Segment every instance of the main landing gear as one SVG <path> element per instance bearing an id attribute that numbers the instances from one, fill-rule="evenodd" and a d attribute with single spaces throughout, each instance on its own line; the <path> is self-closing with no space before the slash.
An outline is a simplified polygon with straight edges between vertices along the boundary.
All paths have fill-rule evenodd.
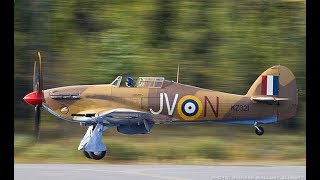
<path id="1" fill-rule="evenodd" d="M 78 150 L 82 150 L 84 156 L 90 159 L 98 160 L 102 159 L 105 155 L 107 150 L 106 146 L 102 143 L 102 132 L 109 128 L 108 126 L 103 126 L 103 124 L 102 123 L 98 123 L 98 124 L 94 126 L 94 125 L 89 126 L 89 127 L 86 133 L 80 143 Z"/>
<path id="2" fill-rule="evenodd" d="M 257 121 L 256 123 L 255 121 L 254 126 L 256 129 L 255 128 L 255 133 L 260 136 L 264 134 L 264 130 L 261 126 L 257 126 Z"/>

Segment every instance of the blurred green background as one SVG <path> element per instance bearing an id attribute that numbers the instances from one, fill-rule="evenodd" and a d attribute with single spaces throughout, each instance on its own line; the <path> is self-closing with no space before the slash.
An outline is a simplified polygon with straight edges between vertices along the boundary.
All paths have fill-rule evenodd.
<path id="1" fill-rule="evenodd" d="M 96 0 L 92 1 L 78 0 L 25 0 L 14 2 L 14 109 L 14 149 L 15 163 L 165 163 L 188 164 L 233 163 L 247 163 L 264 164 L 268 163 L 305 164 L 306 98 L 306 2 L 302 0 L 264 0 L 258 1 L 250 0 L 184 1 L 156 0 L 136 1 Z M 180 63 L 180 77 L 179 82 L 205 88 L 245 95 L 251 85 L 262 72 L 271 66 L 279 64 L 286 66 L 295 74 L 299 93 L 299 105 L 296 117 L 288 121 L 264 126 L 265 132 L 264 136 L 256 136 L 253 126 L 212 124 L 176 125 L 156 125 L 150 135 L 119 135 L 114 128 L 104 132 L 103 142 L 108 146 L 107 157 L 100 161 L 87 160 L 77 148 L 86 131 L 86 127 L 60 120 L 47 112 L 41 111 L 41 139 L 36 145 L 32 141 L 34 111 L 33 107 L 25 103 L 22 98 L 32 90 L 33 63 L 37 58 L 37 51 L 42 51 L 44 88 L 80 84 L 94 84 L 109 83 L 118 75 L 131 76 L 136 79 L 140 76 L 162 76 L 169 80 L 176 80 L 176 67 Z"/>

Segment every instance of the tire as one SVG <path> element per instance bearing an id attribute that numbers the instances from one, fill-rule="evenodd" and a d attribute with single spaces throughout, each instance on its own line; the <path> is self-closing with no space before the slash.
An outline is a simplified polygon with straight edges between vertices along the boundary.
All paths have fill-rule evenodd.
<path id="1" fill-rule="evenodd" d="M 264 134 L 264 129 L 263 128 L 259 126 L 258 129 L 259 127 L 260 131 L 257 129 L 255 129 L 255 133 L 260 136 Z"/>
<path id="2" fill-rule="evenodd" d="M 87 151 L 84 150 L 84 147 L 82 151 L 84 155 L 84 156 L 89 159 L 92 159 Z"/>
<path id="3" fill-rule="evenodd" d="M 98 160 L 102 159 L 105 155 L 106 153 L 106 151 L 101 151 L 99 152 L 88 152 L 89 156 L 93 159 Z"/>

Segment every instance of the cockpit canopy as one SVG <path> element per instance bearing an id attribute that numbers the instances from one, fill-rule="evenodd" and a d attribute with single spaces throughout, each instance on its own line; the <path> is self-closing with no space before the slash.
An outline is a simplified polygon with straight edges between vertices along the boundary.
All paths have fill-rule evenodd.
<path id="1" fill-rule="evenodd" d="M 163 78 L 165 77 L 139 77 L 137 82 L 135 86 L 135 87 L 140 88 L 161 88 L 165 79 Z M 116 87 L 119 87 L 121 84 L 122 76 L 119 76 L 110 84 Z"/>
<path id="2" fill-rule="evenodd" d="M 161 88 L 165 79 L 163 78 L 165 77 L 139 77 L 137 84 L 137 87 L 141 87 L 156 88 Z"/>

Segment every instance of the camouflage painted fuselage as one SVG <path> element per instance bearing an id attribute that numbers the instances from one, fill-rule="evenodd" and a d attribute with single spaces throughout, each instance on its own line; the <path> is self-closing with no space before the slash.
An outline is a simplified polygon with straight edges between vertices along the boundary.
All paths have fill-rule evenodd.
<path id="1" fill-rule="evenodd" d="M 158 88 L 114 86 L 110 84 L 94 85 L 85 85 L 69 86 L 44 90 L 44 99 L 43 106 L 60 118 L 76 122 L 83 121 L 90 121 L 90 119 L 107 113 L 117 109 L 127 109 L 150 113 L 155 123 L 195 122 L 217 121 L 244 124 L 250 124 L 254 121 L 263 120 L 262 123 L 272 122 L 293 117 L 296 113 L 297 106 L 298 102 L 297 97 L 297 90 L 294 76 L 290 70 L 283 66 L 273 66 L 261 74 L 246 95 L 231 94 L 178 83 L 172 81 L 164 80 L 162 86 Z M 263 78 L 267 76 L 279 76 L 279 85 L 276 96 L 264 95 L 260 95 L 263 91 Z M 254 101 L 252 97 L 280 97 L 287 98 L 287 101 L 264 102 Z"/>

